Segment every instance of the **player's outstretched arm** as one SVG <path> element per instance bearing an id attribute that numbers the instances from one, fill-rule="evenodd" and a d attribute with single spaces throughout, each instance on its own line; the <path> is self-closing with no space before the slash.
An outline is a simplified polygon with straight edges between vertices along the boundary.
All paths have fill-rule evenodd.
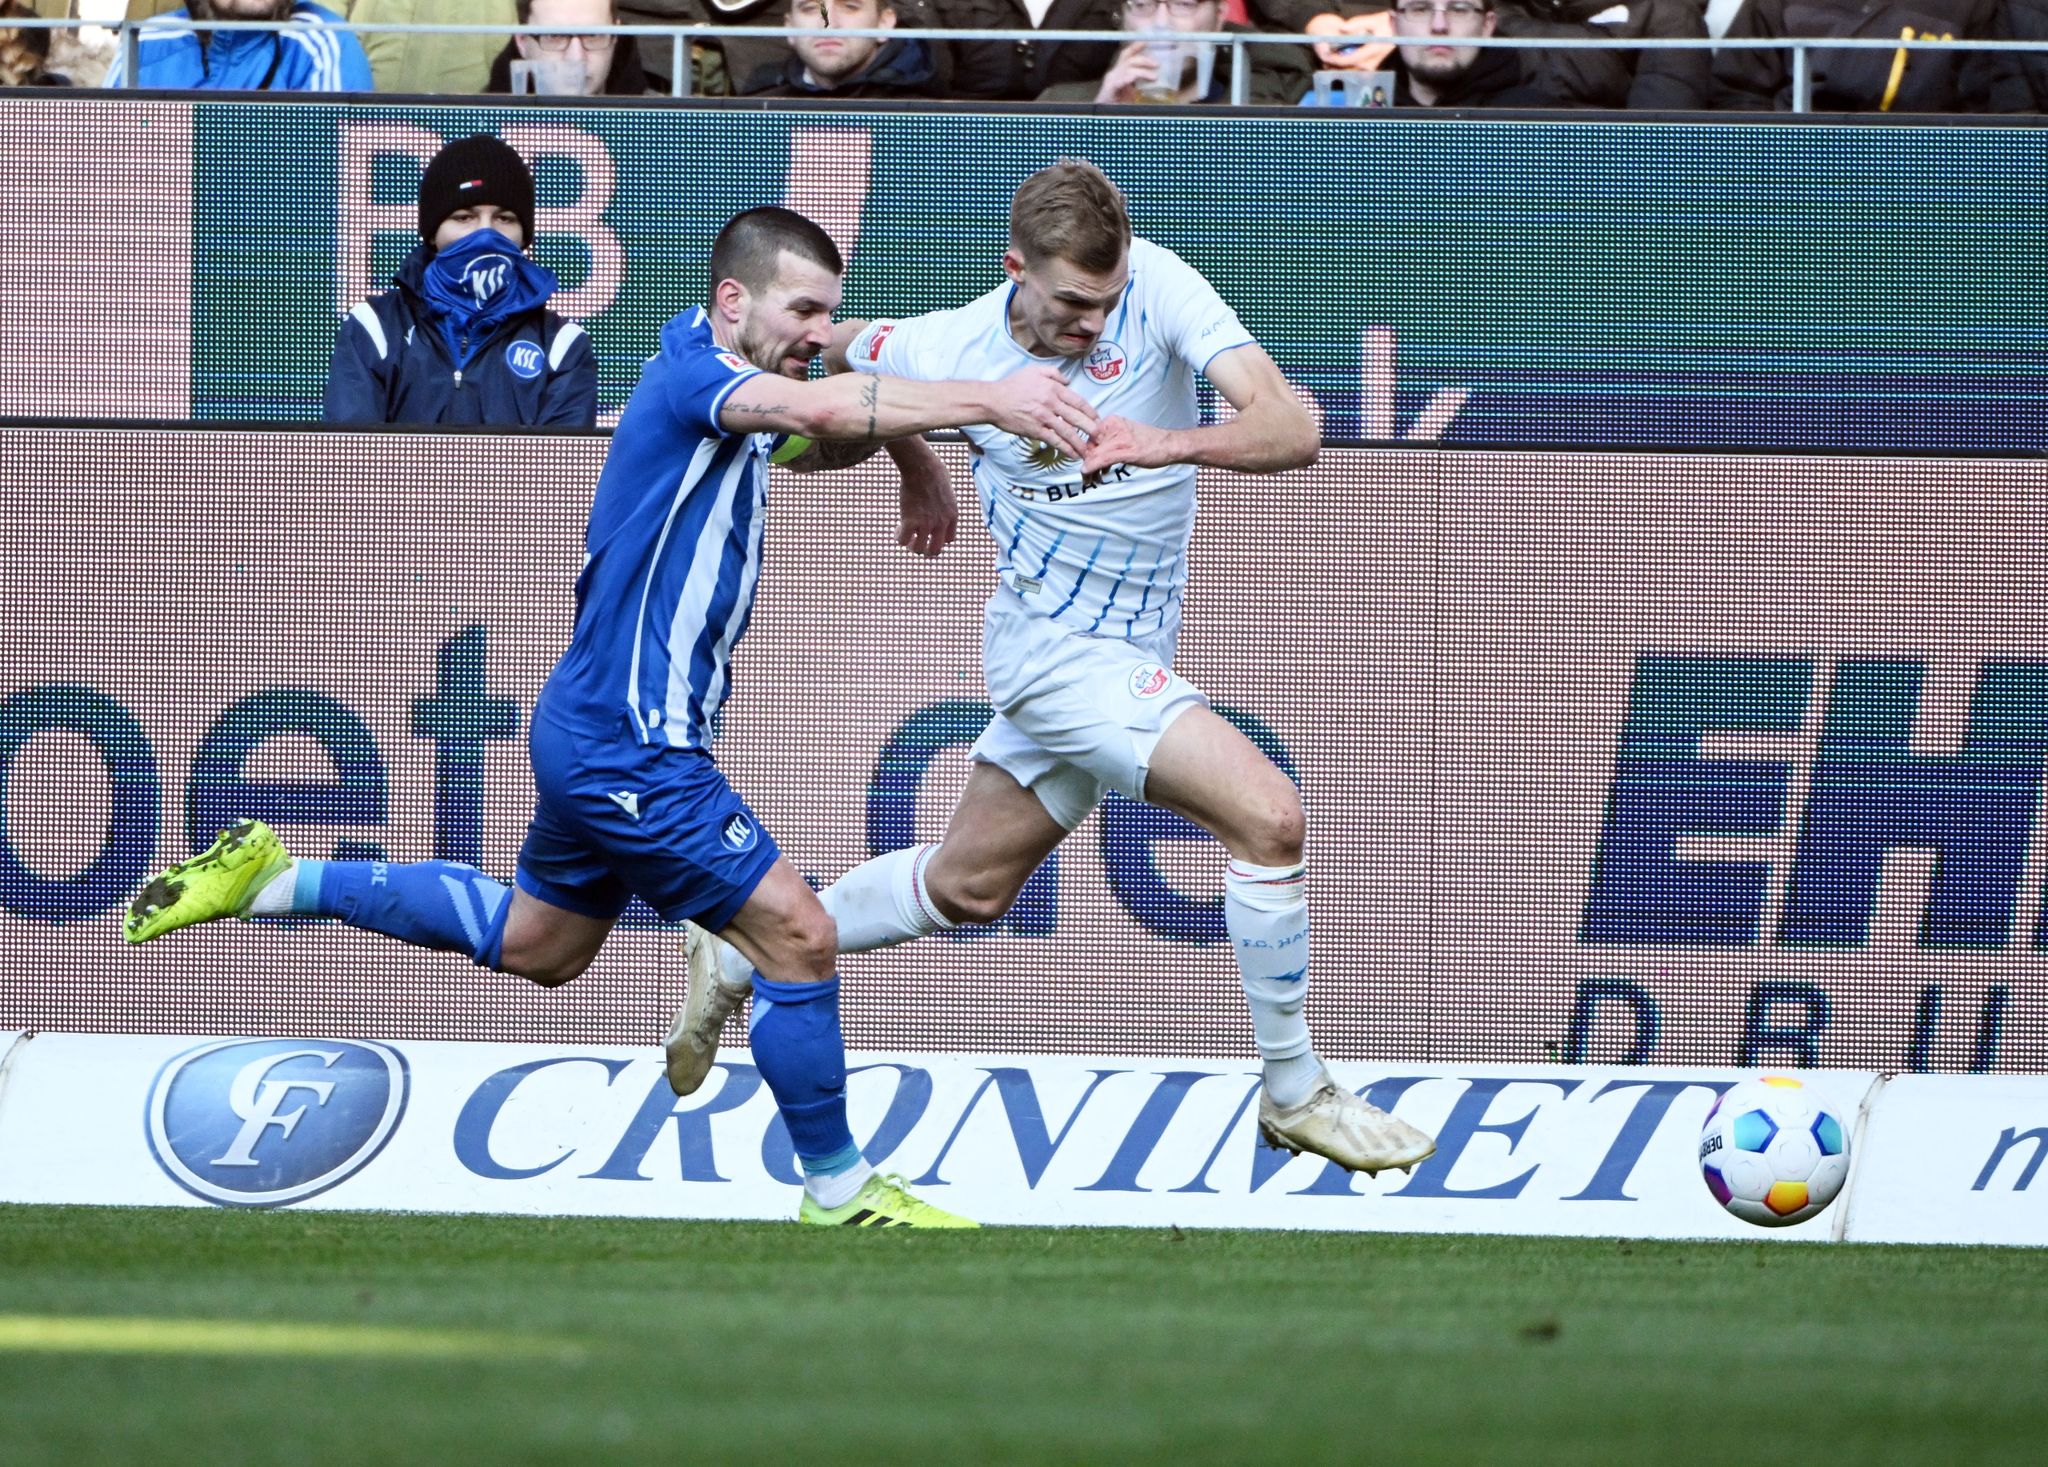
<path id="1" fill-rule="evenodd" d="M 1085 473 L 1118 463 L 1147 468 L 1187 462 L 1250 473 L 1271 473 L 1304 466 L 1315 460 L 1320 444 L 1313 420 L 1272 358 L 1254 342 L 1221 352 L 1203 370 L 1236 412 L 1227 422 L 1192 429 L 1168 430 L 1118 417 L 1102 419 L 1080 464 Z"/>
<path id="2" fill-rule="evenodd" d="M 1078 458 L 1086 448 L 1085 434 L 1097 421 L 1091 405 L 1068 387 L 1054 369 L 1033 366 L 992 383 L 955 381 L 921 382 L 900 378 L 847 373 L 815 381 L 798 381 L 765 371 L 745 380 L 726 397 L 718 415 L 728 432 L 797 434 L 813 440 L 878 441 L 940 429 L 987 423 L 1012 433 L 1061 443 Z"/>

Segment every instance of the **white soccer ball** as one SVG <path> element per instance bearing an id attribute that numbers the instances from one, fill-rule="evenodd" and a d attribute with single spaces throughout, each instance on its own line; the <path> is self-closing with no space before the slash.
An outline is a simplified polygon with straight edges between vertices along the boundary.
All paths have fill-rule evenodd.
<path id="1" fill-rule="evenodd" d="M 1736 1217 L 1760 1226 L 1777 1227 L 1805 1221 L 1821 1212 L 1840 1192 L 1849 1170 L 1849 1126 L 1818 1094 L 1790 1076 L 1770 1075 L 1738 1082 L 1716 1101 L 1704 1124 L 1698 1157 L 1704 1181 L 1715 1199 Z"/>

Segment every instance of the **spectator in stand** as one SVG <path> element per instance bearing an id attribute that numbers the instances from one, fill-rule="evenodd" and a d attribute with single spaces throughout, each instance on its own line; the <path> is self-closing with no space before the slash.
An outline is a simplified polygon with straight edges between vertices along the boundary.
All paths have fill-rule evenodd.
<path id="1" fill-rule="evenodd" d="M 691 70 L 691 92 L 701 96 L 737 95 L 742 81 L 779 66 L 787 53 L 782 36 L 765 35 L 757 39 L 750 37 L 695 40 L 685 42 Z M 679 26 L 781 26 L 785 0 L 621 0 L 617 7 L 622 23 Z M 671 37 L 651 35 L 638 38 L 641 64 L 655 90 L 665 93 L 670 90 L 674 51 Z"/>
<path id="2" fill-rule="evenodd" d="M 2036 104 L 2025 73 L 2012 57 L 1998 52 L 1899 49 L 1809 50 L 1810 104 L 1814 111 L 1933 113 L 2005 113 L 2031 110 Z M 1745 0 L 1725 31 L 1726 40 L 1759 37 L 1867 37 L 1941 39 L 2009 39 L 2013 28 L 2005 0 Z M 1791 56 L 1788 50 L 1718 50 L 1713 66 L 1714 106 L 1731 109 L 1789 111 L 1792 106 Z"/>
<path id="3" fill-rule="evenodd" d="M 191 0 L 191 4 L 170 11 L 139 28 L 136 38 L 137 70 L 133 85 L 146 88 L 175 89 L 369 92 L 374 85 L 365 51 L 352 33 L 329 29 L 344 18 L 334 10 L 305 0 Z M 287 31 L 191 31 L 162 24 L 187 19 L 206 21 L 294 21 L 302 24 Z M 103 84 L 112 88 L 126 84 L 125 58 L 118 53 Z"/>
<path id="4" fill-rule="evenodd" d="M 33 29 L 0 25 L 0 86 L 98 87 L 113 56 L 111 45 L 99 49 L 84 43 L 77 29 Z M 42 18 L 51 19 L 66 18 L 71 11 L 64 0 L 42 0 L 34 6 L 22 0 L 0 0 L 0 20 Z"/>
<path id="5" fill-rule="evenodd" d="M 596 368 L 593 350 L 580 326 L 545 308 L 556 287 L 555 277 L 524 253 L 534 234 L 534 186 L 530 170 L 514 150 L 495 136 L 477 135 L 450 141 L 429 163 L 421 181 L 418 213 L 421 242 L 401 264 L 394 288 L 356 306 L 341 324 L 325 398 L 325 421 L 338 424 L 485 424 L 589 428 L 596 422 Z"/>
<path id="6" fill-rule="evenodd" d="M 612 0 L 516 0 L 517 23 L 580 28 L 576 34 L 518 35 L 508 40 L 491 65 L 486 91 L 495 94 L 513 92 L 513 64 L 523 61 L 529 68 L 535 94 L 563 96 L 640 96 L 648 93 L 649 85 L 636 47 L 608 31 L 618 20 Z"/>
<path id="7" fill-rule="evenodd" d="M 1516 52 L 1523 80 L 1547 93 L 1556 105 L 1622 109 L 1673 111 L 1706 110 L 1712 103 L 1712 54 L 1708 49 L 1662 50 L 1647 47 L 1639 51 L 1592 49 L 1521 50 Z M 1707 38 L 1708 32 L 1702 0 L 1498 0 L 1500 36 L 1537 38 Z"/>
<path id="8" fill-rule="evenodd" d="M 839 30 L 894 29 L 898 15 L 889 0 L 789 0 L 785 22 L 816 33 L 788 38 L 788 52 L 782 63 L 764 76 L 750 78 L 745 93 L 770 97 L 923 98 L 933 97 L 937 68 L 932 42 L 905 34 L 886 40 L 841 36 Z"/>
<path id="9" fill-rule="evenodd" d="M 1458 46 L 1460 40 L 1494 35 L 1498 19 L 1494 0 L 1397 0 L 1393 8 L 1395 36 L 1399 39 L 1393 69 L 1397 78 L 1393 105 L 1456 108 L 1493 107 L 1545 107 L 1557 105 L 1546 91 L 1524 81 L 1513 49 Z"/>
<path id="10" fill-rule="evenodd" d="M 997 40 L 966 42 L 949 42 L 952 58 L 951 97 L 973 100 L 1033 100 L 1057 85 L 1097 82 L 1115 66 L 1120 48 L 1113 42 L 1054 42 Z M 933 0 L 934 22 L 940 28 L 984 30 L 1111 31 L 1122 29 L 1121 0 Z"/>
<path id="11" fill-rule="evenodd" d="M 420 34 L 372 32 L 360 35 L 379 92 L 431 95 L 471 95 L 483 92 L 499 45 L 497 37 L 479 34 Z M 517 21 L 515 0 L 350 0 L 347 18 L 358 23 L 418 24 L 433 23 L 508 27 Z"/>
<path id="12" fill-rule="evenodd" d="M 1232 52 L 1209 43 L 1186 42 L 1179 85 L 1167 93 L 1160 88 L 1160 64 L 1156 45 L 1138 41 L 1120 48 L 1110 69 L 1099 78 L 1058 84 L 1041 93 L 1039 101 L 1117 104 L 1140 102 L 1229 103 L 1231 95 Z M 1122 10 L 1122 29 L 1143 32 L 1170 30 L 1191 33 L 1256 33 L 1253 27 L 1222 20 L 1223 0 L 1125 0 Z M 1307 48 L 1294 45 L 1265 45 L 1250 51 L 1249 101 L 1258 105 L 1291 105 L 1309 87 L 1312 75 Z M 1210 67 L 1206 90 L 1202 89 L 1196 48 L 1210 44 Z"/>

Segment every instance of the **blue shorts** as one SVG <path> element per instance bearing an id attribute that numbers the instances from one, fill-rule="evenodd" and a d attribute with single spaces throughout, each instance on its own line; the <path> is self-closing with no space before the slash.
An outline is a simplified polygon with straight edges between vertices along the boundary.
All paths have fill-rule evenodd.
<path id="1" fill-rule="evenodd" d="M 778 847 L 755 815 L 726 781 L 707 752 L 641 744 L 622 726 L 617 737 L 590 736 L 536 715 L 531 724 L 529 750 L 537 791 L 536 808 L 517 863 L 517 886 L 544 902 L 599 919 L 614 920 L 637 895 L 667 921 L 692 920 L 716 932 L 729 924 L 780 855 Z"/>

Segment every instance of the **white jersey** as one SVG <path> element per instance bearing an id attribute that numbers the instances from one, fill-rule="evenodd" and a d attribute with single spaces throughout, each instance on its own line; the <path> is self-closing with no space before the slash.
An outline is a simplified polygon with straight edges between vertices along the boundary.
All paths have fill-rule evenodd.
<path id="1" fill-rule="evenodd" d="M 978 424 L 963 430 L 971 445 L 973 477 L 996 553 L 998 576 L 1032 611 L 1085 634 L 1145 640 L 1177 632 L 1196 497 L 1193 465 L 1135 468 L 1117 464 L 1085 478 L 1062 448 Z M 1219 354 L 1253 341 L 1232 310 L 1194 269 L 1163 247 L 1135 238 L 1130 247 L 1128 288 L 1107 319 L 1102 336 L 1085 359 L 1035 356 L 1012 337 L 1008 313 L 1015 285 L 1007 283 L 963 307 L 899 321 L 873 321 L 848 347 L 848 361 L 856 370 L 922 380 L 996 380 L 1031 364 L 1054 366 L 1100 416 L 1118 416 L 1165 429 L 1192 429 L 1198 421 L 1194 376 Z"/>

